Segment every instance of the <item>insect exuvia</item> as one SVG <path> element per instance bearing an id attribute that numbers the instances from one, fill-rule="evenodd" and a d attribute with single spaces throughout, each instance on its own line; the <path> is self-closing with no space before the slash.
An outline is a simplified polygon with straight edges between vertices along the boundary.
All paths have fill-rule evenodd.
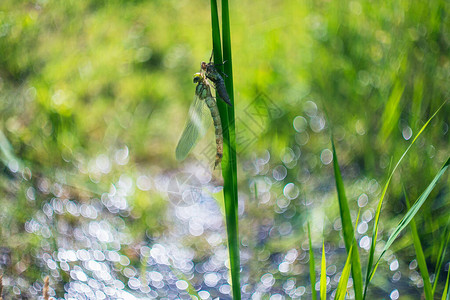
<path id="1" fill-rule="evenodd" d="M 209 63 L 203 62 L 201 64 L 201 69 L 205 72 L 205 76 L 212 82 L 213 82 L 215 88 L 221 99 L 225 101 L 227 104 L 231 106 L 231 104 L 230 99 L 228 95 L 223 77 L 219 74 L 218 70 L 215 68 L 215 64 L 211 62 L 212 58 L 212 54 Z"/>
<path id="2" fill-rule="evenodd" d="M 184 130 L 181 136 L 176 149 L 176 156 L 177 160 L 184 160 L 200 138 L 205 134 L 207 126 L 211 119 L 210 118 L 205 107 L 205 103 L 208 108 L 214 124 L 216 141 L 216 158 L 214 168 L 218 166 L 222 159 L 223 153 L 223 143 L 222 126 L 219 112 L 216 101 L 211 93 L 210 85 L 206 79 L 205 74 L 201 73 L 195 73 L 193 81 L 197 84 L 195 92 L 194 100 L 189 109 L 189 116 Z"/>

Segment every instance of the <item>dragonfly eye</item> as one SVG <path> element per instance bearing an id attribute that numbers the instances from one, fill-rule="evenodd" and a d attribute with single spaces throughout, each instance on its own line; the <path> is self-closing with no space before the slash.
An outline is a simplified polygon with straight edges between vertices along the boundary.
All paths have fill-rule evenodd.
<path id="1" fill-rule="evenodd" d="M 200 73 L 196 73 L 194 76 L 193 81 L 194 83 L 198 83 L 200 80 L 201 82 L 202 76 Z"/>
<path id="2" fill-rule="evenodd" d="M 206 62 L 202 62 L 201 65 L 201 69 L 206 70 L 207 66 Z"/>

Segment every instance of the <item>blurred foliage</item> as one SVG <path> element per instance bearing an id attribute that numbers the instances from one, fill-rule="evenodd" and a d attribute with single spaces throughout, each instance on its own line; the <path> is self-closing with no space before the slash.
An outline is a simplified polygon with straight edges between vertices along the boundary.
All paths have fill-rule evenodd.
<path id="1" fill-rule="evenodd" d="M 4 273 L 6 292 L 27 298 L 39 294 L 39 284 L 48 273 L 58 297 L 76 292 L 77 288 L 67 283 L 83 280 L 70 272 L 79 267 L 75 261 L 57 256 L 65 249 L 83 249 L 114 252 L 121 258 L 105 255 L 111 275 L 133 287 L 132 278 L 151 270 L 186 278 L 217 296 L 221 295 L 210 286 L 205 287 L 197 272 L 174 263 L 169 271 L 156 262 L 150 269 L 150 249 L 173 232 L 186 230 L 171 213 L 177 209 L 168 199 L 166 184 L 180 169 L 189 170 L 189 163 L 181 166 L 174 161 L 174 150 L 194 93 L 192 75 L 199 70 L 201 61 L 209 58 L 212 49 L 208 1 L 107 1 L 1 0 L 0 5 L 0 206 L 0 272 Z M 291 1 L 242 2 L 230 4 L 239 171 L 241 207 L 240 211 L 244 294 L 256 292 L 268 273 L 274 274 L 273 293 L 301 293 L 300 285 L 308 286 L 307 263 L 305 221 L 311 219 L 314 245 L 320 249 L 322 229 L 325 236 L 328 263 L 342 269 L 345 258 L 339 220 L 330 156 L 329 130 L 334 131 L 348 198 L 354 208 L 352 219 L 357 215 L 357 204 L 369 202 L 361 213 L 362 226 L 369 224 L 392 159 L 397 160 L 421 126 L 450 95 L 450 3 L 444 0 L 422 1 L 403 0 L 386 3 L 367 1 Z M 448 156 L 450 107 L 447 103 L 425 132 L 394 178 L 383 211 L 382 239 L 407 210 L 402 195 L 402 183 L 411 199 L 417 199 Z M 416 220 L 429 268 L 433 270 L 450 207 L 448 184 L 441 184 L 432 194 L 430 204 L 423 207 Z M 182 243 L 185 255 L 197 264 L 224 255 L 215 248 L 226 246 L 223 228 L 213 225 L 204 236 L 175 234 L 174 239 Z M 403 294 L 417 300 L 421 280 L 409 284 L 408 265 L 414 258 L 411 236 L 405 234 L 394 247 L 404 275 L 400 283 L 391 279 L 388 270 L 373 279 L 384 297 L 393 285 Z M 284 273 L 278 270 L 279 265 L 292 260 L 301 262 Z M 195 152 L 213 140 L 211 131 Z M 110 284 L 107 278 L 98 277 L 93 270 L 92 278 Z M 209 213 L 220 208 L 208 203 Z M 222 275 L 226 286 L 227 271 L 220 269 Z M 287 292 L 291 281 L 296 288 Z M 157 275 L 148 273 L 145 280 Z"/>

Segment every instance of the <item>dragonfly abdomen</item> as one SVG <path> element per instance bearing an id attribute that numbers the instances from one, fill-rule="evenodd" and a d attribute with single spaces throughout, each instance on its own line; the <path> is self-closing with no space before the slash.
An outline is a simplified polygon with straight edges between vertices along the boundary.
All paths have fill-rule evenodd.
<path id="1" fill-rule="evenodd" d="M 220 164 L 223 156 L 223 135 L 221 121 L 219 111 L 215 100 L 211 97 L 206 97 L 205 101 L 207 105 L 210 110 L 214 125 L 215 129 L 216 143 L 216 157 L 214 169 L 215 168 Z"/>

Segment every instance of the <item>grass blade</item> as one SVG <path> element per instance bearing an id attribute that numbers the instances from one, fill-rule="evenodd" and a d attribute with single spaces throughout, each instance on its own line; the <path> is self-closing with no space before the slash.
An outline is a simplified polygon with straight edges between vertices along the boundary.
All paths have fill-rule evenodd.
<path id="1" fill-rule="evenodd" d="M 365 284 L 363 298 L 364 299 L 366 298 L 368 286 L 375 272 L 375 268 L 373 268 L 374 255 L 378 233 L 379 219 L 381 211 L 382 204 L 388 188 L 394 173 L 403 159 L 409 151 L 414 144 L 418 138 L 428 125 L 446 103 L 448 101 L 445 101 L 428 120 L 422 127 L 412 141 L 408 147 L 402 155 L 395 166 L 391 172 L 383 189 L 376 211 L 373 230 L 372 235 L 372 240 L 371 247 L 369 251 L 369 256 L 367 268 L 366 273 Z"/>
<path id="2" fill-rule="evenodd" d="M 224 147 L 222 163 L 222 173 L 224 181 L 224 186 L 223 190 L 224 196 L 226 222 L 231 273 L 232 289 L 233 298 L 237 300 L 241 299 L 240 284 L 240 262 L 239 245 L 238 222 L 237 175 L 234 126 L 234 105 L 230 108 L 222 101 L 217 101 L 223 129 Z M 227 55 L 227 76 L 225 82 L 231 103 L 234 104 L 233 88 L 231 68 L 231 50 L 228 1 L 222 1 L 222 15 L 224 43 L 224 54 Z M 211 16 L 214 62 L 218 63 L 217 68 L 223 72 L 223 66 L 219 64 L 222 60 L 222 49 L 220 39 L 220 33 L 217 2 L 216 0 L 211 0 Z M 215 98 L 220 98 L 217 94 Z"/>
<path id="3" fill-rule="evenodd" d="M 231 33 L 229 15 L 228 0 L 222 0 L 222 14 L 223 52 L 223 58 L 225 62 L 223 66 L 224 68 L 224 72 L 227 76 L 224 78 L 226 85 L 227 92 L 230 98 L 231 106 L 225 106 L 228 110 L 228 117 L 230 128 L 229 127 L 230 135 L 234 138 L 231 140 L 235 140 L 235 128 L 234 93 L 233 78 L 232 65 L 231 42 Z M 236 160 L 233 161 L 236 162 Z"/>
<path id="4" fill-rule="evenodd" d="M 413 238 L 413 242 L 416 254 L 416 257 L 423 280 L 424 284 L 425 295 L 426 299 L 433 299 L 430 279 L 423 250 L 422 246 L 414 219 L 411 219 L 410 223 L 411 233 Z M 410 204 L 405 190 L 403 187 L 405 198 L 406 204 L 409 212 L 410 210 Z"/>
<path id="5" fill-rule="evenodd" d="M 439 278 L 440 272 L 443 262 L 444 261 L 447 247 L 450 240 L 450 229 L 449 231 L 450 218 L 447 224 L 446 229 L 444 234 L 444 238 L 441 244 L 437 261 L 435 273 L 435 277 L 432 292 L 434 296 L 437 285 L 437 283 Z"/>
<path id="6" fill-rule="evenodd" d="M 419 210 L 437 183 L 437 182 L 442 176 L 448 168 L 450 161 L 450 156 L 446 162 L 432 181 L 422 194 L 417 200 L 411 208 L 402 219 L 397 226 L 394 231 L 389 238 L 384 247 L 369 277 L 369 281 L 371 280 L 376 270 L 381 259 L 392 244 L 400 233 L 410 222 Z"/>
<path id="7" fill-rule="evenodd" d="M 359 253 L 357 250 L 357 243 L 354 237 L 354 231 L 351 219 L 350 212 L 342 178 L 340 171 L 333 138 L 332 136 L 331 138 L 333 154 L 333 162 L 335 177 L 336 187 L 337 189 L 340 213 L 343 230 L 345 245 L 348 252 L 349 253 L 352 253 L 352 261 L 351 266 L 354 285 L 355 295 L 355 299 L 358 300 L 362 299 L 363 292 L 362 279 L 362 271 L 360 261 Z M 355 249 L 351 252 L 349 250 L 353 247 Z"/>
<path id="8" fill-rule="evenodd" d="M 336 295 L 335 299 L 339 299 L 344 300 L 347 292 L 347 287 L 350 274 L 351 266 L 354 260 L 353 257 L 353 249 L 355 239 L 353 239 L 347 258 L 347 259 L 342 272 L 341 277 L 339 280 L 338 286 L 336 291 Z M 356 228 L 358 225 L 360 215 L 360 211 L 359 209 L 355 225 Z"/>
<path id="9" fill-rule="evenodd" d="M 442 296 L 442 298 L 440 299 L 445 300 L 450 300 L 450 292 L 449 288 L 450 270 L 450 268 L 447 273 L 447 277 L 445 286 Z"/>
<path id="10" fill-rule="evenodd" d="M 353 245 L 351 245 L 350 250 L 348 254 L 347 259 L 342 272 L 338 285 L 336 292 L 336 295 L 335 299 L 338 300 L 344 300 L 347 292 L 347 286 L 349 278 L 351 267 L 353 247 Z"/>
<path id="11" fill-rule="evenodd" d="M 198 298 L 196 299 L 200 299 L 200 297 L 197 291 L 194 286 L 191 282 L 187 277 L 187 276 L 180 272 L 170 265 L 169 266 L 169 267 L 174 275 L 180 280 L 181 280 L 185 281 L 188 285 L 188 287 L 186 290 L 191 297 L 194 296 Z M 146 271 L 145 269 L 144 273 L 144 275 Z"/>
<path id="12" fill-rule="evenodd" d="M 320 299 L 322 300 L 326 300 L 327 285 L 326 266 L 326 260 L 324 244 L 323 242 L 322 249 L 322 256 L 321 267 L 320 286 Z"/>
<path id="13" fill-rule="evenodd" d="M 386 103 L 384 111 L 381 118 L 381 122 L 382 126 L 380 132 L 381 138 L 381 142 L 384 143 L 387 139 L 396 126 L 400 117 L 401 113 L 400 104 L 405 87 L 400 81 L 396 81 L 392 91 Z"/>
<path id="14" fill-rule="evenodd" d="M 229 163 L 232 170 L 234 191 L 234 198 L 237 206 L 238 197 L 237 190 L 237 171 L 236 148 L 235 119 L 234 85 L 233 84 L 232 59 L 231 42 L 231 32 L 229 16 L 228 0 L 222 0 L 222 14 L 223 58 L 226 63 L 224 65 L 224 72 L 227 76 L 224 78 L 228 95 L 229 95 L 231 106 L 225 105 L 228 113 L 228 125 L 230 152 Z"/>
<path id="15" fill-rule="evenodd" d="M 317 300 L 317 294 L 315 288 L 316 279 L 315 268 L 314 251 L 313 253 L 312 240 L 311 238 L 310 225 L 308 221 L 308 227 L 309 247 L 309 254 L 310 258 L 309 262 L 310 274 L 311 290 L 312 294 L 312 300 Z"/>

